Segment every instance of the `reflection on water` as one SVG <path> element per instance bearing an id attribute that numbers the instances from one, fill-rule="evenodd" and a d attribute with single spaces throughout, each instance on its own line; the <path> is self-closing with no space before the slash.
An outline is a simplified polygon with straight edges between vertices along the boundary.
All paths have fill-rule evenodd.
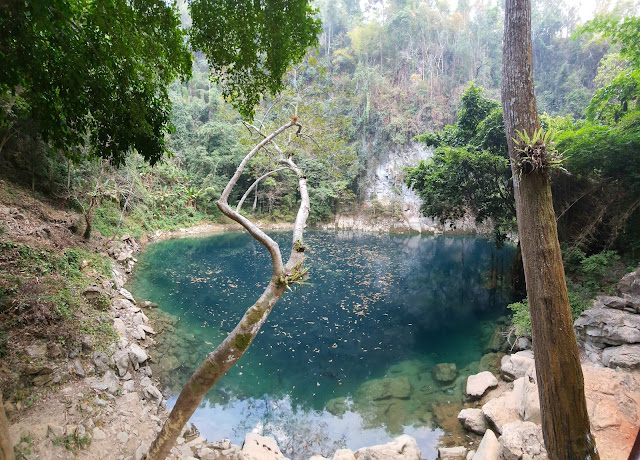
<path id="1" fill-rule="evenodd" d="M 511 296 L 503 281 L 514 251 L 508 247 L 498 252 L 488 240 L 471 237 L 439 237 L 361 234 L 350 232 L 309 232 L 304 237 L 309 250 L 310 286 L 302 286 L 279 302 L 246 354 L 207 396 L 207 401 L 194 417 L 203 433 L 212 439 L 227 437 L 239 443 L 245 432 L 258 428 L 275 435 L 287 455 L 300 459 L 345 445 L 354 448 L 387 441 L 403 431 L 419 438 L 425 458 L 430 458 L 439 431 L 435 430 L 462 402 L 462 386 L 467 374 L 475 372 Z M 224 338 L 264 288 L 272 270 L 267 252 L 247 234 L 230 233 L 204 238 L 166 241 L 149 246 L 141 256 L 130 288 L 138 298 L 158 302 L 162 311 L 155 314 L 156 330 L 164 332 L 152 352 L 154 373 L 174 396 L 200 361 Z M 445 362 L 457 365 L 451 380 L 440 381 L 434 374 L 434 365 Z M 274 234 L 282 249 L 289 244 L 289 233 Z"/>

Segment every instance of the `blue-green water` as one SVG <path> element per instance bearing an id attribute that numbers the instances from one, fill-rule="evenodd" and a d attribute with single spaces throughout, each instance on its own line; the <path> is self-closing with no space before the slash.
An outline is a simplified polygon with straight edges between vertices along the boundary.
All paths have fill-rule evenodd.
<path id="1" fill-rule="evenodd" d="M 240 443 L 245 432 L 255 429 L 275 435 L 288 455 L 299 458 L 345 446 L 353 449 L 386 441 L 405 431 L 418 439 L 425 458 L 433 458 L 439 435 L 437 408 L 454 400 L 461 405 L 461 378 L 446 386 L 434 381 L 430 370 L 436 363 L 453 363 L 466 374 L 476 370 L 499 317 L 505 314 L 505 306 L 511 299 L 503 278 L 513 256 L 513 248 L 496 249 L 490 241 L 473 237 L 378 235 L 343 232 L 307 232 L 304 239 L 309 249 L 310 283 L 287 294 L 276 306 L 249 350 L 208 395 L 207 400 L 194 416 L 195 423 L 209 439 L 229 438 Z M 194 367 L 221 341 L 261 293 L 271 274 L 270 260 L 265 249 L 244 233 L 228 233 L 204 238 L 171 240 L 150 245 L 142 254 L 129 287 L 137 298 L 157 302 L 163 311 L 172 315 L 155 318 L 159 328 L 165 330 L 151 354 L 155 362 L 154 375 L 166 383 L 169 394 L 175 395 Z M 369 402 L 363 382 L 385 378 L 407 377 L 412 393 Z M 286 255 L 290 246 L 290 232 L 273 234 Z M 346 397 L 347 403 L 338 411 L 331 403 Z"/>

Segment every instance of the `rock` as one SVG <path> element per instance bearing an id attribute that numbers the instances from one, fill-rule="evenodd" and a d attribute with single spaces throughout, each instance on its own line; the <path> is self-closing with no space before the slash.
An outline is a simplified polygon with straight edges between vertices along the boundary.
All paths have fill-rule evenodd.
<path id="1" fill-rule="evenodd" d="M 158 304 L 150 301 L 145 301 L 143 302 L 142 303 L 142 307 L 145 308 L 158 308 Z"/>
<path id="2" fill-rule="evenodd" d="M 148 451 L 149 447 L 144 441 L 143 441 L 137 449 L 136 449 L 134 457 L 135 460 L 142 460 L 146 455 Z"/>
<path id="3" fill-rule="evenodd" d="M 617 347 L 609 347 L 604 349 L 602 353 L 602 361 L 603 365 L 613 368 L 640 369 L 640 345 L 622 345 Z"/>
<path id="4" fill-rule="evenodd" d="M 137 369 L 139 365 L 143 363 L 148 359 L 148 355 L 146 353 L 139 345 L 135 344 L 131 344 L 129 348 L 129 355 L 131 362 L 134 366 L 135 369 Z"/>
<path id="5" fill-rule="evenodd" d="M 242 452 L 247 460 L 287 460 L 281 452 L 274 438 L 264 437 L 254 433 L 248 433 L 245 437 Z"/>
<path id="6" fill-rule="evenodd" d="M 103 374 L 107 372 L 110 368 L 109 364 L 110 362 L 109 358 L 105 352 L 94 352 L 92 361 L 95 367 L 98 374 Z"/>
<path id="7" fill-rule="evenodd" d="M 485 418 L 483 413 L 481 409 L 472 408 L 468 408 L 460 411 L 457 418 L 467 430 L 469 430 L 477 434 L 482 435 L 486 432 L 487 426 Z"/>
<path id="8" fill-rule="evenodd" d="M 325 408 L 331 414 L 336 416 L 340 416 L 344 414 L 348 409 L 348 402 L 346 398 L 333 398 L 326 403 Z"/>
<path id="9" fill-rule="evenodd" d="M 496 436 L 492 430 L 487 430 L 484 435 L 482 440 L 476 452 L 473 457 L 476 460 L 498 460 L 499 450 L 500 446 L 498 440 Z"/>
<path id="10" fill-rule="evenodd" d="M 530 350 L 532 349 L 532 345 L 531 340 L 527 337 L 519 337 L 516 341 L 514 348 L 518 351 Z"/>
<path id="11" fill-rule="evenodd" d="M 99 380 L 95 379 L 91 385 L 91 388 L 101 391 L 107 391 L 108 393 L 115 394 L 119 388 L 119 381 L 117 377 L 113 371 L 109 370 L 105 373 L 103 378 Z"/>
<path id="12" fill-rule="evenodd" d="M 387 444 L 364 448 L 360 449 L 355 452 L 355 456 L 356 460 L 421 460 L 422 457 L 415 439 L 407 435 L 402 435 Z"/>
<path id="13" fill-rule="evenodd" d="M 640 343 L 640 315 L 621 310 L 617 310 L 604 307 L 601 303 L 597 303 L 594 307 L 581 313 L 580 317 L 574 322 L 574 328 L 579 342 L 601 348 L 608 346 L 617 346 L 627 344 Z"/>
<path id="14" fill-rule="evenodd" d="M 34 378 L 32 382 L 34 386 L 43 386 L 53 381 L 55 377 L 54 378 L 54 374 L 48 373 L 46 374 L 42 374 L 38 375 Z"/>
<path id="15" fill-rule="evenodd" d="M 47 355 L 47 344 L 35 344 L 26 347 L 26 351 L 28 356 L 33 359 L 40 358 L 45 358 Z"/>
<path id="16" fill-rule="evenodd" d="M 469 398 L 474 399 L 479 399 L 490 389 L 498 386 L 498 381 L 492 373 L 488 371 L 484 371 L 468 377 L 466 387 L 466 393 Z"/>
<path id="17" fill-rule="evenodd" d="M 478 368 L 479 372 L 486 371 L 492 372 L 496 375 L 500 373 L 501 363 L 502 357 L 506 355 L 500 351 L 496 353 L 492 352 L 484 355 L 482 357 Z"/>
<path id="18" fill-rule="evenodd" d="M 119 377 L 123 377 L 127 373 L 130 361 L 129 351 L 124 350 L 119 350 L 114 353 L 113 358 L 115 362 Z"/>
<path id="19" fill-rule="evenodd" d="M 145 324 L 141 325 L 139 325 L 138 328 L 145 332 L 147 334 L 155 335 L 156 333 L 153 328 Z"/>
<path id="20" fill-rule="evenodd" d="M 134 298 L 130 292 L 124 288 L 120 288 L 119 291 L 118 291 L 121 296 L 128 300 L 135 305 L 136 303 L 135 299 Z"/>
<path id="21" fill-rule="evenodd" d="M 617 291 L 620 296 L 625 294 L 638 297 L 640 294 L 640 267 L 635 272 L 627 273 L 619 282 Z"/>
<path id="22" fill-rule="evenodd" d="M 333 460 L 322 456 L 323 455 L 315 454 L 317 455 L 313 455 L 308 459 L 311 460 Z"/>
<path id="23" fill-rule="evenodd" d="M 537 424 L 541 424 L 541 417 L 539 396 L 536 375 L 535 366 L 531 366 L 528 370 L 523 380 L 523 388 L 519 411 L 520 418 L 524 421 L 529 421 Z"/>
<path id="24" fill-rule="evenodd" d="M 65 432 L 65 428 L 62 426 L 50 424 L 49 426 L 48 424 L 47 430 L 49 437 L 56 438 L 61 438 L 64 436 Z"/>
<path id="25" fill-rule="evenodd" d="M 57 343 L 50 343 L 47 348 L 47 353 L 48 357 L 53 358 L 55 358 L 63 356 L 65 352 L 61 344 Z"/>
<path id="26" fill-rule="evenodd" d="M 360 401 L 371 401 L 388 399 L 393 398 L 406 399 L 410 397 L 411 391 L 411 387 L 409 381 L 406 377 L 398 377 L 396 378 L 390 378 L 376 379 L 365 382 L 359 387 L 356 393 L 356 399 Z"/>
<path id="27" fill-rule="evenodd" d="M 544 445 L 541 427 L 531 422 L 516 421 L 504 425 L 502 435 L 499 440 L 499 456 L 500 460 L 519 460 L 523 459 L 532 460 L 549 460 Z"/>
<path id="28" fill-rule="evenodd" d="M 627 299 L 615 296 L 599 296 L 598 299 L 605 307 L 622 310 L 632 305 L 629 299 Z"/>
<path id="29" fill-rule="evenodd" d="M 113 301 L 113 305 L 115 309 L 120 310 L 127 310 L 132 307 L 134 307 L 134 305 L 130 300 L 123 298 L 118 298 L 114 300 Z"/>
<path id="30" fill-rule="evenodd" d="M 354 452 L 348 449 L 340 449 L 335 452 L 335 453 L 332 460 L 355 460 L 356 458 Z"/>
<path id="31" fill-rule="evenodd" d="M 225 439 L 211 443 L 208 444 L 208 446 L 214 449 L 225 450 L 225 449 L 229 449 L 231 447 L 231 443 L 229 439 Z"/>
<path id="32" fill-rule="evenodd" d="M 96 285 L 88 285 L 82 292 L 83 295 L 89 300 L 94 300 L 98 298 L 103 295 L 106 296 L 106 294 L 102 288 Z"/>
<path id="33" fill-rule="evenodd" d="M 526 373 L 530 366 L 534 365 L 534 361 L 533 352 L 529 350 L 517 352 L 511 355 L 505 355 L 501 361 L 501 369 L 502 375 L 505 380 L 510 381 L 523 377 Z"/>
<path id="34" fill-rule="evenodd" d="M 154 385 L 150 384 L 145 386 L 142 391 L 143 397 L 149 401 L 154 401 L 158 405 L 162 402 L 163 398 L 162 394 Z"/>
<path id="35" fill-rule="evenodd" d="M 451 363 L 442 363 L 435 365 L 432 369 L 432 373 L 435 380 L 440 383 L 444 384 L 449 383 L 455 380 L 458 375 L 458 372 L 455 364 Z"/>
<path id="36" fill-rule="evenodd" d="M 489 401 L 482 407 L 482 411 L 489 424 L 497 433 L 501 434 L 503 425 L 519 420 L 519 409 L 523 391 L 524 377 L 514 381 L 514 387 L 512 391 L 508 392 L 497 398 Z"/>
<path id="37" fill-rule="evenodd" d="M 96 440 L 102 440 L 106 439 L 106 435 L 104 431 L 97 427 L 95 427 L 93 431 L 93 439 Z"/>
<path id="38" fill-rule="evenodd" d="M 490 339 L 486 347 L 485 351 L 492 352 L 499 352 L 507 350 L 509 345 L 506 339 L 506 336 L 504 332 L 502 327 L 499 326 L 494 330 Z"/>
<path id="39" fill-rule="evenodd" d="M 444 448 L 438 448 L 439 457 L 438 458 L 442 460 L 466 460 L 468 449 L 462 446 L 456 446 L 458 447 Z"/>
<path id="40" fill-rule="evenodd" d="M 471 450 L 467 453 L 466 460 L 472 460 L 476 452 L 475 450 Z"/>
<path id="41" fill-rule="evenodd" d="M 135 389 L 135 382 L 132 380 L 130 380 L 123 383 L 122 387 L 124 391 L 133 392 Z"/>
<path id="42" fill-rule="evenodd" d="M 76 358 L 71 363 L 71 371 L 76 375 L 81 378 L 84 378 L 86 374 L 83 366 L 80 360 Z"/>

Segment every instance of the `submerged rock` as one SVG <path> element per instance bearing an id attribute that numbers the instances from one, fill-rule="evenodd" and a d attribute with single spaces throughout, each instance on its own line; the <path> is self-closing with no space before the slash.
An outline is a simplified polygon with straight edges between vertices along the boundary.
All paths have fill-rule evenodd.
<path id="1" fill-rule="evenodd" d="M 344 414 L 348 409 L 348 402 L 346 398 L 342 398 L 334 398 L 328 401 L 325 406 L 326 410 L 333 415 L 340 416 Z"/>
<path id="2" fill-rule="evenodd" d="M 393 398 L 404 399 L 409 398 L 411 394 L 411 386 L 408 379 L 405 377 L 399 377 L 397 378 L 392 378 L 376 379 L 365 382 L 359 387 L 356 393 L 356 399 L 360 402 L 369 401 L 384 400 Z"/>
<path id="3" fill-rule="evenodd" d="M 435 380 L 441 384 L 445 384 L 450 383 L 454 381 L 458 375 L 458 372 L 455 364 L 451 363 L 442 363 L 435 365 L 432 369 L 432 373 Z"/>

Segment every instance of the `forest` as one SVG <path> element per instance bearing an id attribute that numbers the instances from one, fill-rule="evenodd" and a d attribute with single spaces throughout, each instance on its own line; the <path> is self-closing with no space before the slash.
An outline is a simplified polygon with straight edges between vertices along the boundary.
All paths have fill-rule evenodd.
<path id="1" fill-rule="evenodd" d="M 265 225 L 296 221 L 290 262 L 259 238 L 273 256 L 274 277 L 265 292 L 276 299 L 305 278 L 303 228 L 330 224 L 340 216 L 356 216 L 373 221 L 380 216 L 403 223 L 406 194 L 418 196 L 420 213 L 452 231 L 466 219 L 476 222 L 498 250 L 512 244 L 516 253 L 507 284 L 515 291 L 509 330 L 519 337 L 541 336 L 537 296 L 531 297 L 531 269 L 526 266 L 529 233 L 543 234 L 539 227 L 522 232 L 524 206 L 514 185 L 540 167 L 549 183 L 560 253 L 559 268 L 572 322 L 601 294 L 614 295 L 617 281 L 640 263 L 640 3 L 632 0 L 597 0 L 592 17 L 575 1 L 532 0 L 531 5 L 531 50 L 536 128 L 512 132 L 505 109 L 505 71 L 511 64 L 502 57 L 509 6 L 500 1 L 388 0 L 263 0 L 253 4 L 211 0 L 156 2 L 53 0 L 38 2 L 0 3 L 0 171 L 5 196 L 11 196 L 13 187 L 81 216 L 72 229 L 89 253 L 104 251 L 115 241 L 146 240 L 148 235 L 209 223 L 255 221 Z M 48 273 L 70 273 L 79 286 L 80 259 L 95 258 L 82 251 L 65 257 L 36 252 L 10 240 L 9 222 L 0 222 L 2 280 L 0 287 L 0 357 L 11 351 L 11 324 L 23 327 L 38 316 L 27 306 L 15 311 L 21 281 L 5 267 L 47 260 Z M 428 153 L 394 172 L 392 188 L 382 202 L 374 192 L 377 170 L 385 163 L 417 148 Z M 70 317 L 56 308 L 50 332 L 38 331 L 44 338 L 61 341 L 58 322 Z M 257 332 L 245 328 L 235 339 L 240 358 Z M 267 135 L 298 126 L 272 145 Z M 273 306 L 257 302 L 261 325 Z M 542 162 L 523 153 L 542 146 Z M 65 305 L 84 302 L 65 291 Z M 259 144 L 265 155 L 247 155 Z M 54 305 L 60 298 L 48 296 L 44 302 Z M 95 262 L 103 274 L 109 271 L 102 262 Z"/>

